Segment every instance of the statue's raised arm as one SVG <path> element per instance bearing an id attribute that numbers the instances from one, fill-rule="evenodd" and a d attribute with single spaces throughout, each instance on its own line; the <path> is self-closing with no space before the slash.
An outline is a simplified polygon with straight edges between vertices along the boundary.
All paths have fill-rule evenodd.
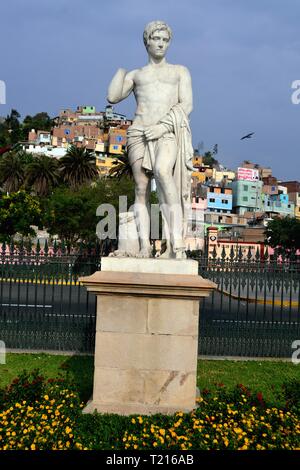
<path id="1" fill-rule="evenodd" d="M 128 72 L 123 68 L 119 68 L 113 78 L 109 86 L 107 99 L 109 103 L 114 104 L 119 102 L 128 97 L 132 90 L 134 85 L 133 78 L 134 72 Z"/>

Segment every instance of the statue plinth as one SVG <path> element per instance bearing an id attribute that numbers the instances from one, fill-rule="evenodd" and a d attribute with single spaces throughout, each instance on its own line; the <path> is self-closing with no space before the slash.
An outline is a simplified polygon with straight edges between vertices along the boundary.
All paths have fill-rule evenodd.
<path id="1" fill-rule="evenodd" d="M 96 410 L 103 413 L 132 414 L 151 414 L 158 413 L 171 414 L 179 410 L 189 411 L 195 408 L 198 341 L 199 299 L 209 295 L 217 285 L 198 276 L 198 262 L 190 260 L 175 260 L 116 258 L 102 258 L 102 270 L 90 276 L 81 278 L 81 282 L 86 286 L 89 291 L 97 295 L 97 310 L 94 385 L 93 397 L 84 410 L 86 414 Z"/>

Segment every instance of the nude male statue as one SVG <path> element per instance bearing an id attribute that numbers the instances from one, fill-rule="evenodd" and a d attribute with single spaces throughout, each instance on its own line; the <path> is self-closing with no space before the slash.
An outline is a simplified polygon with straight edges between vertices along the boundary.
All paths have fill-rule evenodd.
<path id="1" fill-rule="evenodd" d="M 149 58 L 148 64 L 141 68 L 128 72 L 121 67 L 117 72 L 109 85 L 108 98 L 109 103 L 117 103 L 126 98 L 133 91 L 137 103 L 137 107 L 132 125 L 128 130 L 128 155 L 132 170 L 135 183 L 135 214 L 139 236 L 140 250 L 138 257 L 151 257 L 151 248 L 149 238 L 150 233 L 149 200 L 151 176 L 155 178 L 167 242 L 167 248 L 163 257 L 185 258 L 184 225 L 184 209 L 183 204 L 189 202 L 192 165 L 192 147 L 188 116 L 192 110 L 192 90 L 190 73 L 186 67 L 167 63 L 165 56 L 172 37 L 171 29 L 167 24 L 161 21 L 153 21 L 146 26 L 143 37 Z"/>

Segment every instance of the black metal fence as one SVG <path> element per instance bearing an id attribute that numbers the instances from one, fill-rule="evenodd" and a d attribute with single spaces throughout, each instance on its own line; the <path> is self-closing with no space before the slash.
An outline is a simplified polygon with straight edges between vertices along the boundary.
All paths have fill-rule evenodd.
<path id="1" fill-rule="evenodd" d="M 63 247 L 32 251 L 23 247 L 16 248 L 4 246 L 0 250 L 0 340 L 4 341 L 7 348 L 42 350 L 93 352 L 95 333 L 95 295 L 89 294 L 79 281 L 79 277 L 91 274 L 100 268 L 100 252 L 91 248 L 74 253 Z M 210 259 L 199 257 L 199 274 L 214 281 L 219 287 L 210 297 L 202 300 L 200 307 L 199 340 L 199 354 L 206 355 L 243 356 L 292 357 L 292 342 L 300 338 L 300 314 L 299 310 L 300 296 L 300 264 L 298 260 L 291 260 L 259 258 L 223 257 L 219 258 L 215 257 Z"/>
<path id="2" fill-rule="evenodd" d="M 11 246 L 2 246 L 0 253 L 0 339 L 5 342 L 7 348 L 43 350 L 52 350 L 92 352 L 94 347 L 95 329 L 95 315 L 96 307 L 95 296 L 88 293 L 78 280 L 80 276 L 88 275 L 100 269 L 100 257 L 97 249 L 90 247 L 80 250 L 76 253 L 69 250 L 64 246 L 47 248 L 43 250 L 17 249 Z"/>
<path id="3" fill-rule="evenodd" d="M 298 260 L 283 259 L 279 257 L 271 260 L 265 257 L 262 260 L 259 256 L 254 259 L 228 257 L 207 259 L 199 258 L 199 274 L 215 282 L 218 287 L 209 298 L 203 299 L 200 308 L 199 353 L 205 355 L 244 356 L 251 357 L 291 357 L 293 352 L 292 345 L 294 340 L 300 339 L 300 313 L 299 309 L 300 299 L 300 264 Z"/>

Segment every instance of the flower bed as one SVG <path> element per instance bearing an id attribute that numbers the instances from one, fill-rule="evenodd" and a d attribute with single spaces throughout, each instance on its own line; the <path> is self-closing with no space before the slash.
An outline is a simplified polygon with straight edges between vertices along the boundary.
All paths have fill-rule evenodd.
<path id="1" fill-rule="evenodd" d="M 112 449 L 119 450 L 158 449 L 185 450 L 208 449 L 228 449 L 233 450 L 300 449 L 300 413 L 298 393 L 300 383 L 288 384 L 282 389 L 287 406 L 280 408 L 264 402 L 263 395 L 253 393 L 241 384 L 229 392 L 221 386 L 214 394 L 204 390 L 199 402 L 199 407 L 189 414 L 179 412 L 172 416 L 157 415 L 153 416 L 137 416 L 125 417 L 114 415 L 82 415 L 83 404 L 73 386 L 64 380 L 44 380 L 37 371 L 30 375 L 24 373 L 0 394 L 0 450 L 31 450 Z"/>

